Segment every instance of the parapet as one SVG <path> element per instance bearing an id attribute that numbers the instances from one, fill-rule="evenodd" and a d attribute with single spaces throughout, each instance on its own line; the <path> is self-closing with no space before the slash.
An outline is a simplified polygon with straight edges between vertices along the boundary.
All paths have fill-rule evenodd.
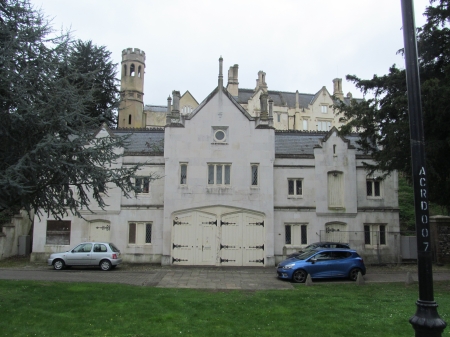
<path id="1" fill-rule="evenodd" d="M 141 63 L 145 63 L 145 53 L 144 51 L 139 49 L 140 48 L 127 48 L 122 51 L 122 59 L 123 61 L 128 60 L 137 60 L 143 62 Z"/>

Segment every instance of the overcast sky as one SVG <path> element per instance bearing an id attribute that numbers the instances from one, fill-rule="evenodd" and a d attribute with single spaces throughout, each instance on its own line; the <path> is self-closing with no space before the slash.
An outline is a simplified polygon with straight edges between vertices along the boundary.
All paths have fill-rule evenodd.
<path id="1" fill-rule="evenodd" d="M 270 90 L 275 90 L 306 93 L 315 93 L 325 85 L 332 94 L 332 78 L 343 78 L 343 94 L 351 91 L 354 97 L 363 97 L 353 85 L 345 80 L 346 74 L 354 74 L 367 80 L 375 74 L 382 75 L 387 73 L 389 67 L 394 64 L 404 69 L 404 59 L 396 53 L 403 45 L 401 10 L 401 0 L 233 0 L 76 0 L 31 0 L 32 4 L 53 20 L 53 27 L 57 30 L 70 28 L 77 39 L 91 40 L 98 45 L 104 45 L 112 54 L 113 62 L 120 64 L 122 50 L 129 47 L 143 49 L 146 54 L 144 100 L 146 104 L 166 105 L 172 90 L 190 91 L 199 103 L 217 86 L 218 60 L 221 55 L 224 60 L 224 81 L 226 85 L 229 66 L 239 64 L 239 88 L 255 88 L 258 70 L 266 71 L 266 81 Z M 417 28 L 425 22 L 423 12 L 430 0 L 414 0 Z"/>

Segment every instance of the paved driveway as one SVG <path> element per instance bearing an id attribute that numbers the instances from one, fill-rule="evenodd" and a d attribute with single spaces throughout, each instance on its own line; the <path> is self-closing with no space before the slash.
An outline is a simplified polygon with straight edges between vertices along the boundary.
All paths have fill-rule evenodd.
<path id="1" fill-rule="evenodd" d="M 120 283 L 141 286 L 148 286 L 168 288 L 182 288 L 215 289 L 219 290 L 232 289 L 254 290 L 263 289 L 293 289 L 293 283 L 277 279 L 275 275 L 275 268 L 232 268 L 210 267 L 171 267 L 151 266 L 139 271 L 128 268 L 122 269 L 120 265 L 117 269 L 107 272 L 100 271 L 100 269 L 75 267 L 57 272 L 50 267 L 42 267 L 37 269 L 5 268 L 0 268 L 0 279 L 53 281 L 66 282 L 85 282 Z M 364 277 L 366 283 L 377 282 L 407 282 L 406 271 L 385 272 L 379 271 L 368 272 Z M 450 271 L 434 272 L 433 279 L 437 281 L 450 280 Z M 412 272 L 413 281 L 417 281 L 417 274 Z M 345 280 L 332 282 L 351 282 Z"/>

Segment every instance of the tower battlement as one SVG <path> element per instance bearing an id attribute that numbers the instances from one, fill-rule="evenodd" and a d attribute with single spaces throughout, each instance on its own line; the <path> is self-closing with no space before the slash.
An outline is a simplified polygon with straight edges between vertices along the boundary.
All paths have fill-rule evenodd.
<path id="1" fill-rule="evenodd" d="M 122 51 L 122 62 L 125 61 L 138 61 L 142 63 L 145 63 L 145 53 L 144 51 L 139 49 L 140 48 L 127 48 Z"/>

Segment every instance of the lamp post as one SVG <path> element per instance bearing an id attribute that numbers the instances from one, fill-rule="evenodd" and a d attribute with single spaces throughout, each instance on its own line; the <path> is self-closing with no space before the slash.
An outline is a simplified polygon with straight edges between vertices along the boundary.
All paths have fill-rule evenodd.
<path id="1" fill-rule="evenodd" d="M 413 0 L 401 0 L 403 24 L 403 31 L 405 51 L 405 59 L 408 99 L 408 107 L 410 127 L 411 156 L 414 192 L 415 215 L 418 261 L 419 298 L 416 302 L 417 310 L 414 316 L 410 317 L 410 322 L 415 330 L 415 337 L 440 337 L 446 325 L 437 312 L 437 304 L 434 300 L 433 289 L 432 260 L 429 219 L 427 177 L 425 163 L 424 135 L 423 131 L 421 97 L 417 50 L 416 31 L 414 17 Z"/>

